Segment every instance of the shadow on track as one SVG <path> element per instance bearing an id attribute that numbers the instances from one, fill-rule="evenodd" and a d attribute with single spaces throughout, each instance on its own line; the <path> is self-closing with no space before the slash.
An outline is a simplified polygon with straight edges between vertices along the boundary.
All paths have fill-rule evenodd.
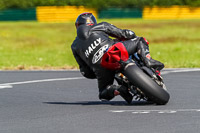
<path id="1" fill-rule="evenodd" d="M 80 101 L 76 102 L 43 102 L 44 104 L 48 104 L 63 105 L 83 105 L 87 106 L 94 105 L 104 105 L 119 106 L 143 106 L 154 105 L 154 103 L 145 101 L 134 101 L 130 104 L 128 104 L 124 101 Z"/>

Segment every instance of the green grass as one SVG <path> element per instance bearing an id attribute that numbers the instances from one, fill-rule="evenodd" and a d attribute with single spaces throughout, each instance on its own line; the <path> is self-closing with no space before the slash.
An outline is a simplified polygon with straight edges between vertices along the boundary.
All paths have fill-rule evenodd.
<path id="1" fill-rule="evenodd" d="M 49 23 L 27 22 L 0 22 L 0 69 L 56 69 L 73 68 L 78 67 L 72 55 L 71 49 L 70 47 L 73 41 L 76 36 L 76 30 L 73 22 L 61 23 Z M 99 22 L 104 21 L 110 22 L 118 27 L 126 29 L 130 29 L 134 31 L 139 36 L 145 36 L 150 43 L 150 51 L 153 58 L 165 63 L 166 67 L 170 68 L 181 67 L 200 67 L 200 20 L 153 20 L 131 19 L 105 19 L 103 20 L 98 20 Z"/>
<path id="2" fill-rule="evenodd" d="M 75 30 L 71 23 L 63 24 L 65 23 L 57 24 L 53 23 L 49 23 L 45 24 L 46 23 L 28 22 L 1 22 L 0 27 L 1 31 L 0 32 L 0 69 L 23 69 L 36 68 L 40 69 L 45 68 L 49 69 L 57 67 L 62 68 L 67 68 L 70 66 L 76 66 L 76 63 L 72 55 L 70 46 L 75 36 Z"/>

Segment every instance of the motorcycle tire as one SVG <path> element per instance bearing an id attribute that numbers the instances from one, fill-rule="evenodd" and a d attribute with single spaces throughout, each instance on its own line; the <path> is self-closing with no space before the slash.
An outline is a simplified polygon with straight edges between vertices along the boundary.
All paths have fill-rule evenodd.
<path id="1" fill-rule="evenodd" d="M 136 86 L 152 101 L 158 105 L 163 105 L 167 104 L 170 98 L 170 96 L 168 92 L 160 86 L 152 79 L 145 73 L 134 63 L 128 63 L 124 68 L 123 74 L 125 75 L 132 84 Z"/>

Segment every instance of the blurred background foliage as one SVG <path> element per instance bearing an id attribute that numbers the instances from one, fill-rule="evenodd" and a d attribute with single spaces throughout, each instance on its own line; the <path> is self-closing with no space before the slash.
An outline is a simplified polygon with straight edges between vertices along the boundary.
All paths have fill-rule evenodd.
<path id="1" fill-rule="evenodd" d="M 83 6 L 95 8 L 98 10 L 113 7 L 123 8 L 126 7 L 132 8 L 133 7 L 137 7 L 141 8 L 145 6 L 163 6 L 180 5 L 199 6 L 200 6 L 200 0 L 0 0 L 0 9 L 17 8 L 29 8 L 39 6 L 64 6 L 68 5 L 73 6 Z"/>

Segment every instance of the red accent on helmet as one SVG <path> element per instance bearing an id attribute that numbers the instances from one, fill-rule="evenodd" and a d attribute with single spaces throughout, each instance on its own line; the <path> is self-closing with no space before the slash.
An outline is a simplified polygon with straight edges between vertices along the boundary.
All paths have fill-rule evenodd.
<path id="1" fill-rule="evenodd" d="M 81 14 L 77 17 L 75 24 L 76 28 L 80 27 L 79 26 L 84 24 L 88 26 L 93 26 L 91 25 L 97 24 L 96 19 L 92 13 L 86 12 Z"/>

